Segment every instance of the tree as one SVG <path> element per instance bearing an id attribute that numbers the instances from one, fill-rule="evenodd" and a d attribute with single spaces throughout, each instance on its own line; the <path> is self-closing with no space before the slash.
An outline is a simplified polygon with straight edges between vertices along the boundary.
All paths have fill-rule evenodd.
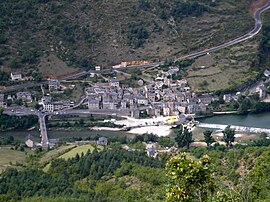
<path id="1" fill-rule="evenodd" d="M 207 145 L 208 148 L 213 142 L 215 142 L 214 138 L 212 136 L 213 131 L 211 130 L 208 130 L 204 131 L 203 135 L 204 133 L 204 140 Z"/>
<path id="2" fill-rule="evenodd" d="M 235 130 L 230 128 L 230 125 L 229 125 L 222 131 L 223 135 L 223 141 L 225 141 L 227 147 L 231 147 L 233 142 L 234 142 L 235 138 Z"/>
<path id="3" fill-rule="evenodd" d="M 211 160 L 208 156 L 204 156 L 198 161 L 193 160 L 188 157 L 186 153 L 181 153 L 178 157 L 174 157 L 167 162 L 166 167 L 167 175 L 169 179 L 169 185 L 167 191 L 167 202 L 180 202 L 203 201 L 212 201 L 210 198 L 211 194 L 215 191 L 215 186 L 213 178 L 211 174 L 210 166 Z"/>
<path id="4" fill-rule="evenodd" d="M 188 150 L 190 148 L 190 144 L 193 142 L 192 137 L 193 134 L 186 128 L 188 127 L 184 127 L 177 131 L 177 135 L 175 139 L 175 140 L 178 145 L 178 147 L 180 147 L 181 148 L 186 146 Z"/>

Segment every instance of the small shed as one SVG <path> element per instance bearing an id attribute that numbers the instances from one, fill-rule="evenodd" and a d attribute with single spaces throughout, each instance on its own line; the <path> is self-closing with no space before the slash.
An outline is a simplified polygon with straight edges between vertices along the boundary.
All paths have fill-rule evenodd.
<path id="1" fill-rule="evenodd" d="M 98 145 L 107 145 L 108 143 L 108 139 L 105 137 L 100 137 L 97 142 Z"/>

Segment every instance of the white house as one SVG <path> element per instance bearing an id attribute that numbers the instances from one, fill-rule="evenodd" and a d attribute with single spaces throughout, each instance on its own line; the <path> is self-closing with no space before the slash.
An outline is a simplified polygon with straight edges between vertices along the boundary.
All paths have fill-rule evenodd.
<path id="1" fill-rule="evenodd" d="M 18 72 L 11 72 L 11 80 L 13 81 L 18 80 L 22 80 L 22 74 Z"/>

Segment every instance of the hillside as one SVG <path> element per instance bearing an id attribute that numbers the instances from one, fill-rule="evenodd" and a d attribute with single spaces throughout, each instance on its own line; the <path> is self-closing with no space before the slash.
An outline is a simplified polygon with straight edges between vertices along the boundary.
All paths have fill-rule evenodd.
<path id="1" fill-rule="evenodd" d="M 1 69 L 5 71 L 12 71 L 23 68 L 26 73 L 30 74 L 33 70 L 48 73 L 55 72 L 55 67 L 59 73 L 63 70 L 67 73 L 74 71 L 78 68 L 88 69 L 96 65 L 106 66 L 119 63 L 120 61 L 144 59 L 154 61 L 169 58 L 206 47 L 216 45 L 240 35 L 252 28 L 253 24 L 252 16 L 249 11 L 249 1 L 239 1 L 229 0 L 212 2 L 212 0 L 188 1 L 180 1 L 174 0 L 170 1 L 134 0 L 123 1 L 117 0 L 112 1 L 104 0 L 100 1 L 92 0 L 85 1 L 77 0 L 64 0 L 60 1 L 54 0 L 2 0 L 0 4 L 0 61 Z"/>

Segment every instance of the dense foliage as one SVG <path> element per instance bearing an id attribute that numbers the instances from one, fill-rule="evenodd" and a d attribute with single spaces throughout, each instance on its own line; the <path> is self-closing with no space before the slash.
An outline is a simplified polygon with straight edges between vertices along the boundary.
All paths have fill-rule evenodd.
<path id="1" fill-rule="evenodd" d="M 88 152 L 80 157 L 79 154 L 74 158 L 67 161 L 60 159 L 52 160 L 50 170 L 46 173 L 33 169 L 28 169 L 21 171 L 10 169 L 5 172 L 0 180 L 0 201 L 14 199 L 18 200 L 25 197 L 40 196 L 54 198 L 59 196 L 75 198 L 80 201 L 124 201 L 135 200 L 147 196 L 146 201 L 158 201 L 164 199 L 165 193 L 163 186 L 165 182 L 165 175 L 162 169 L 165 164 L 164 162 L 148 157 L 143 152 L 130 152 L 120 149 L 110 149 L 99 152 L 95 151 L 92 153 Z M 140 183 L 144 190 L 125 184 L 131 181 L 131 179 L 135 183 Z M 159 190 L 160 194 L 154 192 Z M 160 176 L 159 179 L 155 177 Z"/>
<path id="2" fill-rule="evenodd" d="M 10 128 L 15 129 L 27 129 L 31 127 L 32 127 L 38 123 L 38 118 L 35 116 L 25 116 L 21 117 L 15 116 L 11 116 L 3 114 L 0 114 L 0 130 L 3 131 L 4 131 Z"/>

